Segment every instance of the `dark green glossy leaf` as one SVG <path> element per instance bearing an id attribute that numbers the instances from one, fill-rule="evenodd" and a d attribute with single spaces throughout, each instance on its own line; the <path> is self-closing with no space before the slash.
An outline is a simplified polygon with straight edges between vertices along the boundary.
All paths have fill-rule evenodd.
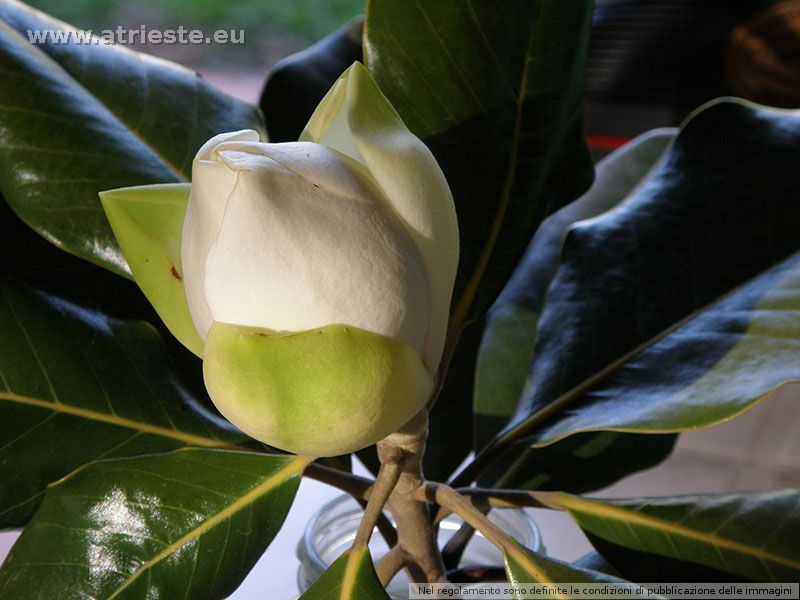
<path id="1" fill-rule="evenodd" d="M 438 399 L 429 416 L 429 438 L 426 444 L 426 451 L 423 463 L 425 475 L 434 480 L 445 481 L 472 451 L 469 432 L 472 421 L 472 410 L 471 397 L 474 381 L 475 366 L 484 320 L 480 319 L 467 325 L 462 334 L 457 351 L 449 365 L 446 378 Z"/>
<path id="2" fill-rule="evenodd" d="M 676 441 L 676 435 L 625 434 L 612 431 L 577 433 L 546 447 L 515 446 L 499 461 L 478 479 L 480 487 L 495 487 L 568 491 L 574 493 L 583 493 L 604 488 L 631 474 L 657 465 L 671 453 Z"/>
<path id="3" fill-rule="evenodd" d="M 535 344 L 537 323 L 545 304 L 547 290 L 558 268 L 562 242 L 569 229 L 578 222 L 603 214 L 621 202 L 644 177 L 674 138 L 677 130 L 665 129 L 646 133 L 596 164 L 596 177 L 589 192 L 547 218 L 537 230 L 522 261 L 490 312 L 482 341 L 476 373 L 476 383 L 474 401 L 476 450 L 488 443 L 513 414 L 526 385 Z"/>
<path id="4" fill-rule="evenodd" d="M 349 550 L 343 553 L 323 574 L 318 581 L 301 596 L 299 600 L 389 600 L 388 595 L 379 581 L 374 569 L 368 548 L 362 548 L 355 550 Z"/>
<path id="5" fill-rule="evenodd" d="M 502 439 L 546 444 L 578 432 L 600 430 L 663 433 L 709 426 L 727 420 L 749 408 L 787 381 L 800 379 L 800 329 L 795 315 L 800 308 L 800 170 L 800 116 L 734 101 L 721 101 L 705 107 L 688 121 L 664 160 L 621 205 L 600 217 L 574 225 L 566 239 L 559 268 L 548 290 L 547 302 L 539 322 L 529 388 Z"/>
<path id="6" fill-rule="evenodd" d="M 411 130 L 426 142 L 438 160 L 454 193 L 461 232 L 461 254 L 453 306 L 454 324 L 458 328 L 466 319 L 486 310 L 503 287 L 542 218 L 582 193 L 591 181 L 591 166 L 584 140 L 582 101 L 583 68 L 593 3 L 588 0 L 567 3 L 560 0 L 517 0 L 498 3 L 458 0 L 435 2 L 396 2 L 389 0 L 370 0 L 367 9 L 363 49 L 370 72 Z"/>
<path id="7" fill-rule="evenodd" d="M 542 493 L 539 498 L 552 507 L 568 511 L 581 527 L 595 535 L 621 546 L 707 566 L 757 581 L 796 581 L 800 575 L 800 490 L 791 489 L 761 493 L 612 500 L 589 499 L 557 493 Z"/>
<path id="8" fill-rule="evenodd" d="M 596 552 L 592 551 L 582 557 L 574 563 L 577 566 L 605 573 L 614 576 L 620 576 L 620 573 L 616 571 L 612 564 L 607 561 L 604 557 Z M 650 579 L 646 580 L 639 579 L 636 581 L 656 581 Z"/>
<path id="9" fill-rule="evenodd" d="M 217 133 L 245 128 L 262 129 L 261 120 L 256 108 L 235 100 L 207 85 L 191 70 L 120 47 L 101 44 L 55 43 L 30 44 L 26 30 L 50 30 L 67 33 L 75 30 L 14 0 L 0 3 L 0 72 L 5 80 L 0 89 L 0 192 L 23 220 L 59 247 L 119 273 L 128 272 L 97 198 L 98 191 L 130 185 L 188 180 L 192 158 L 201 144 Z"/>
<path id="10" fill-rule="evenodd" d="M 106 457 L 130 456 L 187 446 L 226 447 L 247 439 L 202 406 L 175 375 L 160 337 L 149 325 L 141 322 L 116 320 L 82 306 L 19 285 L 3 275 L 0 279 L 0 455 L 0 527 L 25 524 L 38 505 L 47 485 L 87 462 Z"/>
<path id="11" fill-rule="evenodd" d="M 581 193 L 589 183 L 592 171 L 582 132 L 582 69 L 591 11 L 591 1 L 569 5 L 551 1 L 516 1 L 502 4 L 467 2 L 408 3 L 371 0 L 367 9 L 364 48 L 368 69 L 410 128 L 430 147 L 447 177 L 456 201 L 461 237 L 461 254 L 454 298 L 455 328 L 461 328 L 467 318 L 485 310 L 504 284 L 542 217 Z M 463 333 L 442 392 L 431 416 L 432 443 L 426 456 L 426 473 L 443 479 L 469 453 L 470 405 L 478 330 L 473 322 Z M 437 446 L 436 439 L 449 441 Z"/>
<path id="12" fill-rule="evenodd" d="M 643 551 L 635 550 L 610 542 L 589 532 L 584 531 L 593 547 L 597 549 L 596 555 L 598 564 L 605 564 L 605 567 L 595 569 L 614 573 L 629 580 L 641 582 L 712 582 L 716 581 L 733 582 L 752 582 L 752 579 L 724 572 L 704 565 Z M 613 571 L 606 570 L 613 564 Z"/>
<path id="13" fill-rule="evenodd" d="M 306 49 L 281 60 L 269 74 L 260 99 L 260 106 L 266 117 L 266 124 L 270 140 L 274 142 L 296 141 L 318 104 L 343 72 L 354 62 L 363 60 L 361 38 L 364 17 L 357 17 L 335 32 Z"/>
<path id="14" fill-rule="evenodd" d="M 167 454 L 100 462 L 83 468 L 49 488 L 41 506 L 16 543 L 0 570 L 0 596 L 11 598 L 217 598 L 232 593 L 278 532 L 292 503 L 307 458 L 303 457 L 277 456 L 195 449 L 189 449 Z"/>
<path id="15" fill-rule="evenodd" d="M 155 323 L 159 321 L 149 304 L 133 282 L 58 249 L 21 221 L 4 200 L 0 197 L 0 271 L 8 273 L 15 279 L 64 296 L 89 298 L 109 314 L 121 318 L 153 318 Z"/>
<path id="16" fill-rule="evenodd" d="M 636 594 L 636 584 L 596 571 L 568 563 L 533 552 L 524 547 L 519 546 L 505 554 L 506 571 L 509 583 L 521 587 L 529 587 L 521 584 L 530 583 L 538 583 L 544 586 L 536 596 L 553 600 L 565 600 L 581 597 L 573 594 L 564 586 L 558 587 L 551 584 L 568 583 L 607 584 L 609 588 L 608 596 L 613 594 L 628 598 L 660 598 L 657 596 Z"/>
<path id="17" fill-rule="evenodd" d="M 523 392 L 533 356 L 538 313 L 521 306 L 496 303 L 489 314 L 482 338 L 476 366 L 473 406 L 474 424 L 474 447 L 478 449 L 486 445 L 508 421 L 515 409 Z"/>
<path id="18" fill-rule="evenodd" d="M 580 221 L 598 216 L 616 206 L 643 178 L 674 138 L 676 130 L 664 129 L 644 134 L 597 164 L 595 181 L 587 193 L 546 219 L 537 231 L 521 263 L 490 312 L 481 345 L 477 368 L 474 404 L 475 449 L 481 449 L 508 422 L 526 388 L 534 349 L 538 319 L 545 304 L 547 289 L 558 267 L 562 241 L 570 227 Z M 515 448 L 479 479 L 480 484 L 531 489 L 556 489 L 578 493 L 602 488 L 631 473 L 657 464 L 669 454 L 675 442 L 674 436 L 649 436 L 606 432 L 581 434 L 542 449 Z M 598 461 L 602 461 L 603 469 L 597 469 Z"/>

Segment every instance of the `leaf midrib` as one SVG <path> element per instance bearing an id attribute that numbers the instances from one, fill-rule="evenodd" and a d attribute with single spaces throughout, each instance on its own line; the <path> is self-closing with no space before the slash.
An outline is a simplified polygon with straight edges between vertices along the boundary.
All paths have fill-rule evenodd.
<path id="1" fill-rule="evenodd" d="M 151 424 L 72 405 L 59 402 L 54 402 L 17 394 L 12 392 L 0 392 L 0 401 L 6 401 L 39 408 L 57 413 L 61 413 L 133 430 L 141 433 L 154 435 L 206 448 L 237 449 L 242 449 L 241 447 L 223 442 L 219 440 Z"/>
<path id="2" fill-rule="evenodd" d="M 345 571 L 342 580 L 342 585 L 339 597 L 339 600 L 352 600 L 354 597 L 355 586 L 361 562 L 363 561 L 364 555 L 366 548 L 358 548 L 356 549 L 351 549 L 345 567 Z"/>
<path id="3" fill-rule="evenodd" d="M 265 494 L 303 470 L 314 457 L 298 456 L 243 496 L 197 526 L 166 547 L 152 558 L 141 565 L 109 596 L 109 600 L 117 597 L 143 574 L 168 557 L 189 542 L 199 537 L 240 510 L 253 503 Z"/>
<path id="4" fill-rule="evenodd" d="M 510 547 L 506 549 L 507 554 L 512 558 L 524 569 L 531 575 L 536 578 L 538 583 L 547 584 L 557 583 L 542 570 L 539 566 L 535 564 L 525 552 L 518 548 Z M 570 596 L 565 596 L 555 590 L 554 595 L 559 599 L 568 600 Z"/>
<path id="5" fill-rule="evenodd" d="M 706 543 L 713 546 L 730 550 L 788 567 L 795 570 L 800 571 L 800 562 L 777 555 L 762 548 L 752 546 L 708 532 L 703 532 L 675 522 L 671 522 L 664 519 L 632 510 L 624 507 L 591 501 L 586 499 L 557 493 L 551 494 L 545 492 L 535 493 L 541 501 L 567 510 L 577 518 L 582 512 L 591 515 L 614 521 L 618 521 L 636 525 L 673 535 Z"/>
<path id="6" fill-rule="evenodd" d="M 516 107 L 514 125 L 514 131 L 510 150 L 509 163 L 497 212 L 492 228 L 476 265 L 461 295 L 455 304 L 451 317 L 451 328 L 457 330 L 464 324 L 480 285 L 497 241 L 505 223 L 505 218 L 510 201 L 519 158 L 519 152 L 523 115 L 524 100 L 527 93 L 527 83 L 531 58 L 531 53 L 536 31 L 537 14 L 532 20 L 533 24 L 526 44 L 525 57 L 520 78 L 520 86 L 516 98 Z M 541 11 L 541 4 L 536 10 Z"/>

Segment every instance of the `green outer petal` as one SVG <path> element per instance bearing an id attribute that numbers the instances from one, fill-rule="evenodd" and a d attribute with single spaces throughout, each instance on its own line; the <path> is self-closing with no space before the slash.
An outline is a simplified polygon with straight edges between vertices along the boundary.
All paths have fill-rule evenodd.
<path id="1" fill-rule="evenodd" d="M 101 202 L 114 234 L 130 267 L 135 280 L 172 334 L 192 352 L 201 357 L 203 353 L 203 342 L 194 325 L 190 315 L 185 293 L 181 268 L 180 248 L 183 223 L 190 190 L 190 184 L 157 184 L 116 189 L 99 193 Z"/>
<path id="2" fill-rule="evenodd" d="M 316 456 L 330 456 L 348 453 L 373 444 L 401 427 L 425 405 L 433 388 L 433 381 L 415 351 L 405 343 L 351 326 L 337 324 L 297 333 L 278 333 L 267 330 L 214 322 L 205 341 L 204 372 L 206 386 L 213 401 L 223 415 L 247 434 L 274 447 L 301 454 Z"/>

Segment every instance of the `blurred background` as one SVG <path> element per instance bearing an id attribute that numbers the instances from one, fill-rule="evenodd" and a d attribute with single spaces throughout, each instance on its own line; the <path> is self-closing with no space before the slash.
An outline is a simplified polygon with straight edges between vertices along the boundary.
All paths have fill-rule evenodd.
<path id="1" fill-rule="evenodd" d="M 98 33 L 121 26 L 127 29 L 136 29 L 143 25 L 149 28 L 175 29 L 179 26 L 201 30 L 208 34 L 216 30 L 244 30 L 245 44 L 129 44 L 131 48 L 178 62 L 197 71 L 214 84 L 235 96 L 250 102 L 257 102 L 268 70 L 279 60 L 310 45 L 339 28 L 354 16 L 363 14 L 367 0 L 270 0 L 256 1 L 182 0 L 144 0 L 133 2 L 122 0 L 31 0 L 28 4 L 77 27 Z"/>
<path id="2" fill-rule="evenodd" d="M 657 127 L 678 125 L 696 107 L 718 96 L 735 95 L 773 106 L 800 107 L 800 0 L 596 0 L 593 34 L 588 54 L 586 77 L 587 123 L 590 145 L 598 159 L 640 133 Z M 29 4 L 78 27 L 96 32 L 117 28 L 176 28 L 199 29 L 208 34 L 219 29 L 245 31 L 245 44 L 129 44 L 133 48 L 183 63 L 232 95 L 251 102 L 257 102 L 268 72 L 280 59 L 309 46 L 364 12 L 366 0 L 275 0 L 224 2 L 216 0 L 70 0 L 29 0 Z"/>
<path id="3" fill-rule="evenodd" d="M 146 51 L 193 66 L 214 65 L 231 69 L 255 69 L 262 70 L 284 56 L 309 45 L 335 30 L 351 18 L 364 12 L 365 0 L 315 0 L 222 2 L 218 0 L 142 0 L 135 2 L 122 0 L 32 0 L 28 4 L 80 28 L 98 31 L 119 26 L 137 28 L 142 25 L 161 28 L 175 28 L 181 26 L 209 31 L 216 29 L 244 29 L 246 33 L 246 45 L 152 45 Z"/>

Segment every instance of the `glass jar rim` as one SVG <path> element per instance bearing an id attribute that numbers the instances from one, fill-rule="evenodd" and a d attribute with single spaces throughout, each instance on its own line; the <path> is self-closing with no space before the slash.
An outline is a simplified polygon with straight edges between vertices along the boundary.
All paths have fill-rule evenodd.
<path id="1" fill-rule="evenodd" d="M 352 502 L 354 511 L 360 508 L 350 494 L 342 494 L 325 504 L 315 512 L 307 524 L 299 543 L 298 554 L 302 561 L 307 560 L 313 563 L 314 568 L 322 572 L 330 566 L 322 557 L 313 539 L 319 528 L 320 522 L 331 512 L 347 502 Z M 522 517 L 521 521 L 527 529 L 524 533 L 529 541 L 525 546 L 536 552 L 544 552 L 540 531 L 531 515 L 522 508 L 514 507 L 507 508 L 496 508 L 492 511 L 500 511 L 513 513 Z M 457 518 L 461 520 L 457 515 L 450 515 L 447 519 Z"/>

